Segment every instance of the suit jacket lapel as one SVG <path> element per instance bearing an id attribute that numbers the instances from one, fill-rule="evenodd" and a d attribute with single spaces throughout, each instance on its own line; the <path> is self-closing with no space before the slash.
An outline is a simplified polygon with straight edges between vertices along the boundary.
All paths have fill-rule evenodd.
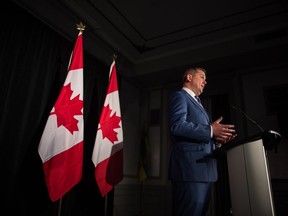
<path id="1" fill-rule="evenodd" d="M 195 99 L 193 99 L 191 95 L 189 95 L 185 90 L 185 92 L 188 97 L 192 102 L 193 103 L 198 107 L 199 107 L 202 112 L 203 112 L 206 117 L 209 123 L 210 121 L 211 123 L 211 120 L 207 112 L 204 107 L 199 104 Z"/>

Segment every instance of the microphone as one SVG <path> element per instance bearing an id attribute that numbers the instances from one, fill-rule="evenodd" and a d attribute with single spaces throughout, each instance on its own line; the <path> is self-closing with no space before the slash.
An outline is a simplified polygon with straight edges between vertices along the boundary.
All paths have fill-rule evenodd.
<path id="1" fill-rule="evenodd" d="M 247 119 L 252 123 L 258 127 L 258 130 L 259 128 L 261 132 L 264 132 L 264 129 L 257 123 L 253 120 L 243 111 L 237 108 L 233 105 L 230 105 L 231 108 L 243 114 L 246 118 Z"/>

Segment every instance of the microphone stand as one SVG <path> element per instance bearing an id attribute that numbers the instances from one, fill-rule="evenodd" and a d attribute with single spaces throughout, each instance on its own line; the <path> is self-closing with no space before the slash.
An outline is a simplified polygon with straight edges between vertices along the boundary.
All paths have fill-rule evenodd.
<path id="1" fill-rule="evenodd" d="M 248 116 L 245 112 L 240 109 L 239 109 L 233 105 L 230 105 L 231 108 L 239 112 L 248 120 L 253 124 L 258 127 L 258 128 L 261 132 L 263 140 L 264 147 L 269 150 L 273 148 L 275 145 L 275 152 L 277 152 L 277 146 L 281 139 L 281 135 L 277 132 L 272 130 L 264 131 L 264 129 L 256 122 Z"/>
<path id="2" fill-rule="evenodd" d="M 246 118 L 247 119 L 252 123 L 257 126 L 260 130 L 262 132 L 264 132 L 264 129 L 258 124 L 253 120 L 243 111 L 239 109 L 232 105 L 230 105 L 230 107 L 237 111 L 242 113 Z"/>

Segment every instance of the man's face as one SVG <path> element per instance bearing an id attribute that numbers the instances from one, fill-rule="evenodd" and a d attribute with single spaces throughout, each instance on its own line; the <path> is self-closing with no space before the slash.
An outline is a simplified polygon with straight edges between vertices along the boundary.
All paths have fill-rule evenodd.
<path id="1" fill-rule="evenodd" d="M 191 82 L 191 87 L 193 91 L 196 95 L 200 95 L 203 91 L 207 83 L 206 80 L 206 74 L 201 70 L 197 70 L 197 74 L 196 72 L 192 77 Z"/>

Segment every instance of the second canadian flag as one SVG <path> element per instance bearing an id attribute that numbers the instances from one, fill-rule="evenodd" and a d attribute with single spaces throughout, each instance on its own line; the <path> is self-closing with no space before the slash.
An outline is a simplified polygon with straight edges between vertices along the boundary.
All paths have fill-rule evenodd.
<path id="1" fill-rule="evenodd" d="M 123 137 L 122 122 L 120 106 L 118 87 L 117 79 L 116 66 L 115 60 L 113 60 L 110 69 L 109 79 L 109 83 L 105 100 L 101 114 L 100 118 L 92 155 L 92 160 L 94 164 L 95 168 L 95 177 L 102 196 L 104 196 L 117 184 L 123 179 Z"/>

